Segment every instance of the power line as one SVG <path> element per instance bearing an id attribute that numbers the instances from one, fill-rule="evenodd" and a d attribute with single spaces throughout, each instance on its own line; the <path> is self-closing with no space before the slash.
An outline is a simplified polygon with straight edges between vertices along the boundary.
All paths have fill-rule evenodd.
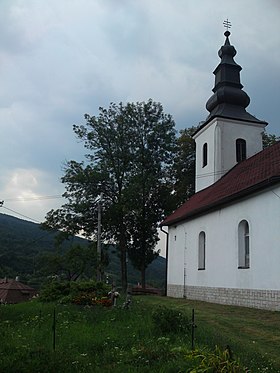
<path id="1" fill-rule="evenodd" d="M 18 215 L 33 221 L 37 223 L 39 223 L 41 222 L 37 220 L 27 216 L 18 212 L 8 208 L 2 205 L 1 207 L 5 209 Z"/>
<path id="2" fill-rule="evenodd" d="M 17 201 L 18 202 L 23 202 L 30 201 L 43 200 L 58 199 L 65 198 L 60 195 L 50 195 L 46 196 L 41 196 L 25 198 L 18 197 L 14 198 L 8 198 L 1 200 L 0 201 L 0 207 L 1 207 L 15 214 L 33 221 L 40 224 L 41 222 L 35 219 L 16 211 L 11 209 L 4 206 L 3 207 L 4 202 L 8 201 L 9 202 Z"/>
<path id="3" fill-rule="evenodd" d="M 225 169 L 220 171 L 212 172 L 207 172 L 200 174 L 196 174 L 196 179 L 212 176 L 216 176 L 223 175 L 225 174 L 233 168 L 234 167 L 227 169 Z M 276 162 L 276 164 L 279 164 L 279 162 Z"/>
<path id="4" fill-rule="evenodd" d="M 49 195 L 51 196 L 46 196 L 30 197 L 24 198 L 20 197 L 10 198 L 6 198 L 3 200 L 11 202 L 14 201 L 22 202 L 38 200 L 43 200 L 58 199 L 65 198 L 60 195 Z"/>
<path id="5" fill-rule="evenodd" d="M 23 246 L 23 250 L 26 247 L 30 246 L 30 245 L 40 241 L 46 237 L 50 235 L 54 235 L 53 234 L 58 231 L 55 229 L 51 229 L 50 231 L 39 237 L 38 238 L 31 241 L 27 244 Z M 3 207 L 4 201 L 0 201 L 0 207 L 1 207 L 18 215 L 26 218 L 30 220 L 36 221 L 34 222 L 41 224 L 39 223 L 42 223 L 37 220 L 25 215 L 8 208 L 4 206 Z"/>
<path id="6" fill-rule="evenodd" d="M 36 239 L 34 239 L 23 246 L 23 250 L 25 247 L 29 247 L 32 244 L 36 243 L 40 241 L 46 237 L 54 233 L 55 230 L 50 230 L 50 231 L 41 236 Z M 29 217 L 13 210 L 3 206 L 4 201 L 0 201 L 0 207 L 4 207 L 3 208 L 16 214 L 34 221 L 37 223 L 41 223 L 35 219 Z"/>
<path id="7" fill-rule="evenodd" d="M 197 174 L 196 177 L 197 179 L 211 176 L 219 176 L 224 174 L 228 172 L 230 170 L 221 170 L 223 171 L 210 172 L 202 174 Z"/>
<path id="8" fill-rule="evenodd" d="M 15 201 L 20 202 L 32 201 L 41 200 L 45 200 L 56 199 L 65 198 L 60 195 L 51 195 L 47 196 L 41 196 L 25 198 L 18 197 L 14 198 L 9 198 L 2 200 L 0 200 L 0 207 L 1 207 L 15 214 L 33 221 L 37 223 L 41 223 L 41 222 L 35 219 L 16 211 L 11 209 L 4 206 L 3 205 L 5 201 L 11 202 Z"/>

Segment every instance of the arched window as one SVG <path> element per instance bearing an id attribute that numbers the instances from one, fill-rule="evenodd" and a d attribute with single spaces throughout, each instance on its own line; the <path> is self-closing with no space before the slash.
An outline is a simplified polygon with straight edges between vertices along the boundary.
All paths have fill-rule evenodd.
<path id="1" fill-rule="evenodd" d="M 238 229 L 238 268 L 249 268 L 250 266 L 250 243 L 249 226 L 248 222 L 246 220 L 242 220 L 239 224 Z"/>
<path id="2" fill-rule="evenodd" d="M 241 161 L 245 160 L 247 156 L 246 153 L 246 141 L 243 139 L 240 138 L 236 140 L 236 162 L 240 163 Z"/>
<path id="3" fill-rule="evenodd" d="M 204 143 L 203 147 L 202 162 L 202 167 L 205 167 L 206 166 L 208 161 L 207 158 L 208 149 L 207 148 L 207 143 Z"/>
<path id="4" fill-rule="evenodd" d="M 205 268 L 205 255 L 206 239 L 205 232 L 201 231 L 199 235 L 198 246 L 198 269 L 200 270 L 204 270 Z"/>

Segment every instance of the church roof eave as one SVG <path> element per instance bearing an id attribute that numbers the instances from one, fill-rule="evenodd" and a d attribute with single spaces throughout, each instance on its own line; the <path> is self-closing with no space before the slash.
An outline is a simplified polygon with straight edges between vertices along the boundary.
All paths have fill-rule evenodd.
<path id="1" fill-rule="evenodd" d="M 170 226 L 204 215 L 231 204 L 246 197 L 250 196 L 276 184 L 280 183 L 280 175 L 271 178 L 260 183 L 252 186 L 248 188 L 230 196 L 225 197 L 225 198 L 203 207 L 196 209 L 191 212 L 173 219 L 168 219 L 168 216 L 159 226 Z"/>
<path id="2" fill-rule="evenodd" d="M 192 135 L 192 137 L 194 136 L 210 122 L 216 118 L 226 119 L 239 121 L 244 122 L 249 122 L 258 124 L 262 124 L 265 128 L 268 124 L 268 122 L 261 120 L 258 119 L 252 115 L 245 111 L 245 113 L 241 113 L 237 118 L 236 113 L 236 111 L 234 115 L 230 115 L 229 111 L 225 112 L 222 108 L 214 114 L 208 116 L 207 118 L 198 128 Z"/>
<path id="3" fill-rule="evenodd" d="M 267 188 L 280 182 L 280 142 L 276 143 L 251 157 L 236 165 L 215 183 L 195 194 L 180 207 L 167 217 L 161 224 L 161 226 L 168 226 L 173 225 L 179 222 L 193 218 L 199 215 L 205 214 L 215 209 L 226 205 Z"/>

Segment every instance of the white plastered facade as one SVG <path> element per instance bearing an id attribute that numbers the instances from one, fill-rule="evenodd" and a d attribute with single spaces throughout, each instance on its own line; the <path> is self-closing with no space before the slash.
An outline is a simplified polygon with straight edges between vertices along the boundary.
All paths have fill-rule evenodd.
<path id="1" fill-rule="evenodd" d="M 168 289 L 168 296 L 183 297 L 204 300 L 213 302 L 278 310 L 280 309 L 280 206 L 280 186 L 277 186 L 234 204 L 182 223 L 169 227 Z M 245 219 L 249 225 L 249 246 L 250 264 L 249 268 L 238 268 L 238 229 L 239 223 Z M 205 270 L 198 270 L 198 239 L 200 232 L 205 232 L 206 241 L 205 248 Z"/>
<path id="2" fill-rule="evenodd" d="M 262 150 L 262 133 L 266 125 L 262 123 L 247 122 L 222 118 L 215 118 L 199 131 L 194 137 L 196 144 L 196 192 L 197 192 L 211 185 L 219 179 L 236 164 L 236 139 L 242 139 L 246 141 L 247 155 L 247 159 Z M 207 143 L 207 165 L 203 167 L 203 145 Z"/>
<path id="3" fill-rule="evenodd" d="M 183 297 L 219 303 L 275 310 L 280 310 L 280 185 L 276 184 L 272 187 L 263 190 L 211 211 L 205 212 L 201 215 L 169 226 L 169 243 L 167 291 L 167 295 L 175 297 Z M 195 136 L 196 144 L 196 192 L 201 190 L 213 184 L 229 170 L 236 165 L 236 139 L 243 139 L 246 143 L 247 159 L 262 150 L 262 133 L 266 124 L 216 118 L 201 129 Z M 249 266 L 240 269 L 240 239 L 239 224 L 244 221 L 249 225 Z M 199 237 L 202 231 L 205 235 L 205 269 L 199 268 Z M 203 167 L 203 146 L 207 142 L 207 165 Z"/>

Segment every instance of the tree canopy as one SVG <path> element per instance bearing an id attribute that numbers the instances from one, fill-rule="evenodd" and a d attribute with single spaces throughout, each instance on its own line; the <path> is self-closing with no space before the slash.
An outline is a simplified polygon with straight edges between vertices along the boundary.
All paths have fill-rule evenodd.
<path id="1" fill-rule="evenodd" d="M 145 286 L 145 272 L 147 267 L 159 254 L 155 249 L 158 238 L 158 225 L 165 215 L 169 214 L 194 194 L 195 172 L 195 142 L 191 136 L 198 128 L 194 127 L 181 130 L 176 139 L 175 124 L 170 114 L 165 114 L 161 104 L 150 100 L 146 102 L 110 104 L 108 109 L 100 107 L 98 116 L 85 115 L 85 125 L 74 125 L 73 129 L 79 141 L 83 142 L 86 152 L 83 163 L 72 160 L 66 163 L 62 180 L 66 190 L 63 196 L 68 200 L 59 210 L 52 210 L 47 214 L 45 226 L 58 229 L 68 236 L 82 233 L 86 237 L 96 241 L 97 231 L 97 204 L 102 202 L 102 238 L 108 242 L 112 242 L 118 247 L 120 256 L 122 285 L 125 290 L 127 286 L 127 262 L 128 256 L 136 269 L 142 272 L 142 286 Z M 263 133 L 263 146 L 268 146 L 277 140 L 276 136 Z"/>
<path id="2" fill-rule="evenodd" d="M 193 195 L 195 191 L 195 141 L 192 137 L 193 133 L 199 128 L 194 126 L 189 128 L 184 129 L 179 131 L 179 136 L 177 139 L 177 150 L 175 155 L 174 166 L 174 186 L 173 201 L 172 205 L 178 207 Z"/>
<path id="3" fill-rule="evenodd" d="M 97 215 L 96 211 L 98 200 L 102 194 L 102 229 L 103 239 L 110 240 L 117 244 L 120 254 L 123 289 L 127 288 L 127 272 L 126 265 L 128 250 L 131 260 L 139 270 L 144 271 L 149 263 L 155 258 L 154 248 L 157 241 L 157 225 L 165 213 L 166 201 L 163 197 L 171 187 L 170 177 L 174 159 L 174 154 L 176 143 L 175 124 L 171 116 L 164 113 L 162 105 L 149 100 L 148 102 L 121 104 L 111 103 L 108 109 L 99 108 L 99 116 L 85 115 L 86 124 L 82 125 L 74 125 L 74 132 L 83 143 L 87 151 L 84 162 L 69 161 L 65 166 L 65 172 L 62 181 L 65 185 L 66 190 L 64 194 L 68 201 L 61 209 L 50 211 L 46 217 L 46 225 L 52 228 L 57 228 L 73 234 L 82 232 L 86 237 L 96 238 L 97 224 Z"/>
<path id="4" fill-rule="evenodd" d="M 83 275 L 91 276 L 95 271 L 97 258 L 96 253 L 96 248 L 91 247 L 92 245 L 87 246 L 83 246 L 78 244 L 74 244 L 67 250 L 54 253 L 47 253 L 43 254 L 40 258 L 40 267 L 41 272 L 48 275 L 59 276 L 63 279 L 70 281 L 75 281 Z"/>
<path id="5" fill-rule="evenodd" d="M 262 135 L 263 144 L 263 148 L 269 147 L 270 146 L 274 144 L 278 141 L 280 141 L 280 136 L 276 136 L 275 134 L 270 134 L 265 131 L 264 131 Z"/>

